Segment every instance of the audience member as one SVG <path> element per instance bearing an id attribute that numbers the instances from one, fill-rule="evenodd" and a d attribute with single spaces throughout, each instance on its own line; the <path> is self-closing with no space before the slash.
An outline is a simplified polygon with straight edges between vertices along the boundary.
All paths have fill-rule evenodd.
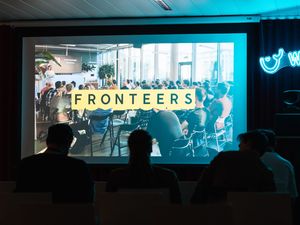
<path id="1" fill-rule="evenodd" d="M 255 149 L 259 152 L 262 152 L 267 146 L 267 137 L 259 132 L 247 132 L 247 133 L 239 135 L 240 145 L 240 151 L 232 151 L 222 152 L 217 155 L 210 164 L 203 172 L 201 176 L 191 200 L 192 203 L 204 203 L 225 201 L 227 192 L 231 191 L 267 192 L 276 190 L 272 173 L 261 161 L 258 153 L 249 150 L 250 148 Z"/>
<path id="2" fill-rule="evenodd" d="M 214 94 L 215 95 L 210 86 L 210 82 L 209 80 L 205 80 L 203 83 L 203 87 L 206 91 L 207 95 L 207 97 L 204 103 L 205 106 L 208 107 L 214 98 Z"/>
<path id="3" fill-rule="evenodd" d="M 40 100 L 41 116 L 42 120 L 44 120 L 48 119 L 50 110 L 48 106 L 47 105 L 47 96 L 48 92 L 53 90 L 53 83 L 50 81 L 49 80 L 46 84 L 46 86 L 41 90 L 40 95 Z"/>
<path id="4" fill-rule="evenodd" d="M 130 86 L 128 82 L 129 81 L 124 81 L 120 89 L 125 89 L 123 90 L 131 89 L 129 88 Z"/>
<path id="5" fill-rule="evenodd" d="M 140 82 L 136 81 L 135 84 L 135 89 L 138 90 L 142 89 L 140 85 Z"/>
<path id="6" fill-rule="evenodd" d="M 45 87 L 42 88 L 40 92 L 40 94 L 41 96 L 45 94 L 49 89 L 51 86 L 50 84 L 52 83 L 49 81 L 48 80 L 45 84 Z"/>
<path id="7" fill-rule="evenodd" d="M 91 177 L 87 166 L 84 161 L 67 156 L 73 139 L 73 132 L 69 125 L 65 124 L 56 124 L 48 128 L 48 136 L 46 140 L 47 148 L 45 153 L 37 154 L 23 159 L 20 164 L 16 184 L 16 192 L 52 192 L 53 202 L 83 203 L 93 202 L 94 190 L 94 183 Z"/>
<path id="8" fill-rule="evenodd" d="M 61 84 L 62 85 L 61 88 L 62 94 L 65 94 L 66 92 L 66 81 L 62 81 Z"/>
<path id="9" fill-rule="evenodd" d="M 206 80 L 203 82 L 203 86 L 207 93 L 207 94 L 212 96 L 213 97 L 214 96 L 214 92 L 212 90 L 210 86 L 210 81 L 208 80 Z"/>
<path id="10" fill-rule="evenodd" d="M 128 140 L 129 152 L 130 152 L 129 159 L 129 163 L 128 167 L 114 170 L 110 175 L 107 183 L 106 190 L 110 192 L 115 192 L 119 189 L 131 188 L 138 189 L 169 188 L 170 199 L 172 203 L 181 203 L 181 196 L 179 188 L 178 180 L 176 175 L 173 171 L 156 166 L 152 165 L 150 161 L 150 155 L 152 151 L 152 137 L 147 131 L 143 130 L 134 130 L 130 135 Z"/>
<path id="11" fill-rule="evenodd" d="M 53 99 L 53 97 L 58 95 L 62 95 L 62 91 L 61 89 L 62 85 L 61 81 L 56 81 L 55 84 L 55 89 L 51 87 L 48 91 L 46 95 L 46 101 L 45 116 L 45 120 L 53 120 L 53 116 L 51 110 L 51 103 Z"/>
<path id="12" fill-rule="evenodd" d="M 227 83 L 223 82 L 224 83 L 218 83 L 217 89 L 215 91 L 215 100 L 213 100 L 209 107 L 209 109 L 211 117 L 209 121 L 208 130 L 213 130 L 213 129 L 215 125 L 217 129 L 220 129 L 224 127 L 224 120 L 230 115 L 232 108 L 232 104 L 231 100 L 227 97 L 227 94 L 229 90 L 229 87 Z"/>
<path id="13" fill-rule="evenodd" d="M 156 79 L 155 82 L 155 90 L 161 83 L 160 79 Z"/>
<path id="14" fill-rule="evenodd" d="M 60 122 L 65 122 L 73 118 L 73 113 L 71 109 L 71 94 L 73 87 L 74 86 L 70 83 L 65 85 L 65 94 L 59 93 L 55 96 L 52 98 L 50 106 L 50 111 L 53 121 Z"/>
<path id="15" fill-rule="evenodd" d="M 151 117 L 147 128 L 148 132 L 158 141 L 159 148 L 160 150 L 161 156 L 166 157 L 168 157 L 172 148 L 175 139 L 179 138 L 183 135 L 182 132 L 180 123 L 178 118 L 174 112 L 170 111 L 158 110 L 154 110 L 154 112 Z"/>
<path id="16" fill-rule="evenodd" d="M 190 88 L 190 81 L 188 79 L 184 79 L 183 82 L 182 88 L 183 87 L 185 89 L 186 89 Z"/>
<path id="17" fill-rule="evenodd" d="M 196 81 L 192 82 L 192 89 L 194 89 L 198 87 L 199 87 L 198 84 L 198 82 L 194 82 Z"/>
<path id="18" fill-rule="evenodd" d="M 168 86 L 167 89 L 177 89 L 176 84 L 175 86 L 174 81 L 170 81 Z"/>
<path id="19" fill-rule="evenodd" d="M 65 95 L 67 95 L 70 99 L 71 97 L 71 93 L 74 88 L 73 84 L 72 83 L 68 83 L 67 85 L 66 83 L 66 91 Z"/>
<path id="20" fill-rule="evenodd" d="M 264 129 L 258 130 L 268 137 L 268 147 L 265 153 L 261 155 L 261 160 L 262 160 L 264 164 L 272 170 L 277 191 L 277 192 L 288 193 L 289 193 L 292 198 L 294 198 L 298 197 L 298 194 L 296 184 L 294 168 L 292 164 L 287 160 L 282 157 L 277 153 L 275 152 L 276 144 L 276 135 L 274 131 L 266 129 Z"/>
<path id="21" fill-rule="evenodd" d="M 76 82 L 75 81 L 71 81 L 72 86 L 73 84 L 73 88 L 75 91 L 76 87 Z"/>
<path id="22" fill-rule="evenodd" d="M 251 130 L 253 131 L 247 131 L 249 132 L 239 134 L 237 138 L 240 143 L 239 146 L 239 151 L 244 152 L 252 152 L 256 153 L 259 157 L 263 155 L 265 152 L 268 146 L 268 137 L 264 134 L 263 133 L 256 130 Z"/>
<path id="23" fill-rule="evenodd" d="M 111 86 L 108 88 L 112 90 L 117 90 L 118 88 L 117 82 L 114 78 L 111 82 Z"/>
<path id="24" fill-rule="evenodd" d="M 177 80 L 176 83 L 178 89 L 183 89 L 182 85 L 180 80 Z"/>
<path id="25" fill-rule="evenodd" d="M 204 102 L 206 98 L 206 93 L 205 89 L 201 88 L 196 88 L 195 91 L 196 102 L 196 106 L 194 110 L 191 111 L 188 115 L 186 121 L 185 119 L 181 125 L 182 129 L 183 130 L 187 128 L 188 128 L 188 133 L 186 134 L 190 135 L 193 131 L 194 130 L 202 130 L 206 127 L 208 120 L 209 116 L 209 112 L 204 106 Z"/>

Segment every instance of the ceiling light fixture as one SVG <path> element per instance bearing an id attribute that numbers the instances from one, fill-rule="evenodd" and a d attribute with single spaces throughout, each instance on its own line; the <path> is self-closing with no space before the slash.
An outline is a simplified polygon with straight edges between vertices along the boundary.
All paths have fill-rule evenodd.
<path id="1" fill-rule="evenodd" d="M 154 0 L 160 7 L 167 11 L 171 11 L 172 10 L 170 6 L 165 2 L 162 0 Z"/>

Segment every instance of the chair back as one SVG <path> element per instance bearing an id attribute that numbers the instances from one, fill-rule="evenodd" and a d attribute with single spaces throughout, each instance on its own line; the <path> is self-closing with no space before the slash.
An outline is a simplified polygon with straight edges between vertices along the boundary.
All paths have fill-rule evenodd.
<path id="1" fill-rule="evenodd" d="M 138 195 L 144 196 L 145 193 L 146 199 L 153 194 L 153 198 L 154 197 L 160 200 L 158 201 L 163 201 L 163 203 L 170 203 L 170 193 L 169 188 L 138 188 L 140 189 L 134 188 L 122 188 L 118 190 L 118 193 L 123 193 L 128 194 L 133 193 L 138 193 Z"/>
<path id="2" fill-rule="evenodd" d="M 292 225 L 292 218 L 291 199 L 288 194 L 270 193 L 236 192 L 231 192 L 233 193 L 228 193 L 227 198 L 228 203 L 231 203 L 233 208 L 233 216 L 235 224 L 252 225 Z"/>
<path id="3" fill-rule="evenodd" d="M 183 182 L 179 182 L 179 186 L 181 194 L 182 199 L 182 203 L 185 205 L 189 204 L 190 202 L 190 200 L 195 190 L 197 183 L 198 182 L 185 181 Z"/>
<path id="4" fill-rule="evenodd" d="M 1 181 L 0 184 L 0 193 L 5 192 L 10 192 L 10 193 L 14 192 L 14 191 L 16 187 L 16 182 L 14 181 Z"/>
<path id="5" fill-rule="evenodd" d="M 116 193 L 101 193 L 97 195 L 96 204 L 96 208 L 102 225 L 130 225 L 135 224 L 144 225 L 153 224 L 149 223 L 154 215 L 152 210 L 161 205 L 166 204 L 162 194 L 158 193 L 132 192 L 118 192 Z"/>
<path id="6" fill-rule="evenodd" d="M 102 193 L 106 191 L 106 186 L 107 182 L 103 181 L 96 181 L 94 186 L 95 188 L 95 195 L 101 194 Z"/>
<path id="7" fill-rule="evenodd" d="M 1 213 L 1 209 L 7 205 L 26 204 L 46 203 L 51 203 L 52 201 L 52 194 L 50 193 L 31 193 L 27 192 L 21 193 L 22 192 L 14 193 L 7 193 L 2 192 L 1 194 L 0 192 L 0 211 Z"/>
<path id="8" fill-rule="evenodd" d="M 179 138 L 174 140 L 173 145 L 170 152 L 170 156 L 173 157 L 192 157 L 193 155 L 192 146 L 192 142 L 190 138 Z"/>
<path id="9" fill-rule="evenodd" d="M 93 205 L 89 204 L 74 204 L 70 205 L 60 204 L 20 204 L 18 205 L 10 206 L 5 209 L 0 215 L 0 224 L 18 225 L 22 225 L 26 224 L 31 225 L 83 225 L 95 225 L 96 223 L 95 213 Z"/>
<path id="10" fill-rule="evenodd" d="M 203 205 L 187 205 L 189 206 L 173 205 L 161 206 L 156 208 L 152 211 L 153 215 L 149 224 L 162 225 L 170 224 L 175 225 L 197 225 L 201 224 L 206 225 L 232 225 L 233 223 L 232 213 L 232 209 L 230 205 L 224 204 L 205 204 Z"/>

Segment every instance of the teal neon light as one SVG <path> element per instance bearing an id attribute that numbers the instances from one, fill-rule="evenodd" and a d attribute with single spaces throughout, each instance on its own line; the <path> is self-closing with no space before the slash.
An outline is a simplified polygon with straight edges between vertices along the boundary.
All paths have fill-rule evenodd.
<path id="1" fill-rule="evenodd" d="M 286 54 L 283 48 L 279 48 L 278 50 L 278 54 L 273 54 L 272 57 L 268 56 L 264 57 L 260 57 L 259 60 L 261 68 L 267 73 L 269 74 L 273 74 L 277 72 L 279 70 L 285 67 L 300 67 L 300 50 L 296 51 L 291 51 L 287 53 Z"/>
<path id="2" fill-rule="evenodd" d="M 283 67 L 280 67 L 282 56 L 283 58 L 284 53 L 285 53 L 283 48 L 281 48 L 278 50 L 278 54 L 273 54 L 272 58 L 275 62 L 273 66 L 269 66 L 270 64 L 272 65 L 272 63 L 269 63 L 272 61 L 270 56 L 264 57 L 260 57 L 259 61 L 262 68 L 266 73 L 273 74 L 277 72 L 278 70 L 282 68 Z"/>

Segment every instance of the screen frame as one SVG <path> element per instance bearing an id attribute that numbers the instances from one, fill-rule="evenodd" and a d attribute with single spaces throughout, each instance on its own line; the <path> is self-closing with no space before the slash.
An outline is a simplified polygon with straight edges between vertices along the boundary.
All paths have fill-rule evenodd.
<path id="1" fill-rule="evenodd" d="M 149 34 L 145 35 L 141 34 L 125 35 L 106 35 L 84 36 L 51 36 L 29 37 L 22 37 L 22 95 L 21 99 L 22 103 L 21 116 L 21 158 L 32 155 L 31 149 L 34 149 L 34 129 L 31 125 L 35 123 L 33 98 L 34 96 L 34 76 L 29 75 L 34 73 L 34 60 L 34 45 L 41 44 L 55 44 L 64 43 L 67 38 L 69 43 L 79 44 L 90 43 L 88 44 L 107 43 L 125 43 L 129 41 L 136 43 L 140 43 L 142 37 L 144 43 L 180 43 L 203 42 L 234 42 L 234 73 L 243 74 L 245 76 L 234 76 L 235 83 L 239 85 L 239 90 L 244 90 L 239 93 L 239 98 L 235 98 L 234 109 L 235 121 L 245 121 L 241 129 L 234 129 L 234 137 L 238 134 L 247 130 L 247 46 L 247 32 L 243 33 L 230 33 L 188 34 Z M 88 164 L 119 164 L 120 161 L 104 161 L 97 159 L 102 157 L 77 157 L 85 160 Z M 156 159 L 153 163 L 163 164 L 186 165 L 183 161 L 177 162 L 175 161 L 167 162 Z M 122 157 L 121 162 L 124 163 L 128 161 L 127 157 Z M 236 144 L 233 148 L 237 149 Z M 171 37 L 173 41 L 169 41 Z M 208 164 L 204 162 L 200 164 Z"/>

